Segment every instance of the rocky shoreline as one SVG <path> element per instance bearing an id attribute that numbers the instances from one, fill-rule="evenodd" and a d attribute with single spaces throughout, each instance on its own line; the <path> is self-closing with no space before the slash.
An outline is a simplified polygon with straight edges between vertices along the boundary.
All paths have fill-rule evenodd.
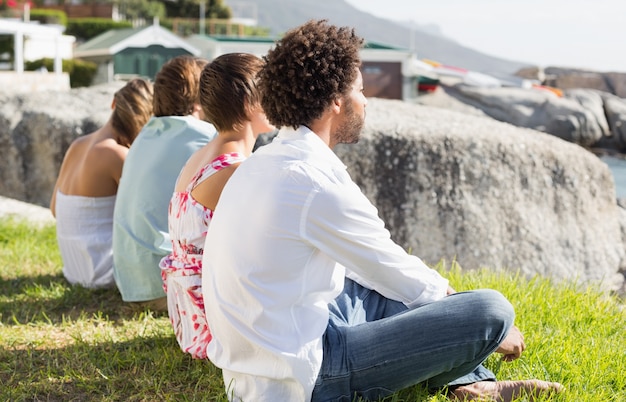
<path id="1" fill-rule="evenodd" d="M 549 91 L 514 87 L 480 87 L 461 84 L 447 85 L 443 84 L 435 94 L 418 98 L 417 103 L 441 107 L 465 113 L 489 117 L 502 122 L 547 133 L 589 149 L 599 149 L 620 154 L 626 153 L 626 99 L 620 98 L 612 94 L 593 89 L 573 89 L 563 90 L 561 96 Z"/>

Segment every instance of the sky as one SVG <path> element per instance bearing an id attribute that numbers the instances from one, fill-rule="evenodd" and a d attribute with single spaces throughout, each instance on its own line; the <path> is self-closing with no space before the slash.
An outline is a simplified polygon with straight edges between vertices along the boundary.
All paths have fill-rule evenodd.
<path id="1" fill-rule="evenodd" d="M 354 7 L 378 17 L 401 21 L 413 21 L 420 25 L 433 24 L 438 26 L 443 35 L 465 46 L 496 57 L 533 64 L 544 67 L 553 66 L 579 68 L 603 72 L 626 72 L 626 0 L 406 0 L 346 0 Z M 420 49 L 416 49 L 418 58 Z"/>

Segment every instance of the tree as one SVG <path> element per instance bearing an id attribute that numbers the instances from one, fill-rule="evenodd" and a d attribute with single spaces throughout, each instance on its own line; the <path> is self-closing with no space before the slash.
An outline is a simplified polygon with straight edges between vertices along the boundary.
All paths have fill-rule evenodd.
<path id="1" fill-rule="evenodd" d="M 117 0 L 114 2 L 118 5 L 120 13 L 124 15 L 128 20 L 143 19 L 149 20 L 155 17 L 162 19 L 166 17 L 166 10 L 164 5 L 161 1 L 141 0 Z"/>
<path id="2" fill-rule="evenodd" d="M 205 18 L 210 18 L 229 19 L 232 15 L 230 8 L 228 6 L 224 5 L 222 0 L 163 0 L 165 7 L 167 16 L 170 18 L 178 17 L 183 18 L 199 18 L 200 2 L 205 1 Z"/>

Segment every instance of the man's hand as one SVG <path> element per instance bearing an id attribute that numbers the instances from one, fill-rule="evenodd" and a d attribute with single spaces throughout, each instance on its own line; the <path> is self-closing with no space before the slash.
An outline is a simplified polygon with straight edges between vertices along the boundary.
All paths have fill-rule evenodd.
<path id="1" fill-rule="evenodd" d="M 510 362 L 519 358 L 526 347 L 524 341 L 524 337 L 520 331 L 516 326 L 512 326 L 504 341 L 500 345 L 496 352 L 503 354 L 502 359 L 507 362 Z"/>

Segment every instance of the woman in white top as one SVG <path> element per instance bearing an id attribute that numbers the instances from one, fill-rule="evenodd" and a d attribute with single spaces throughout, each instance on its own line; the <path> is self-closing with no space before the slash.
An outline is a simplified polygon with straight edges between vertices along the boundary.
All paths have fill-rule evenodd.
<path id="1" fill-rule="evenodd" d="M 105 125 L 94 132 L 75 139 L 66 152 L 50 202 L 50 210 L 57 220 L 57 239 L 63 262 L 63 275 L 72 284 L 78 284 L 90 288 L 114 286 L 112 248 L 112 224 L 114 204 L 123 164 L 130 146 L 142 127 L 152 115 L 152 83 L 143 79 L 133 79 L 115 93 L 112 103 L 112 115 Z"/>

